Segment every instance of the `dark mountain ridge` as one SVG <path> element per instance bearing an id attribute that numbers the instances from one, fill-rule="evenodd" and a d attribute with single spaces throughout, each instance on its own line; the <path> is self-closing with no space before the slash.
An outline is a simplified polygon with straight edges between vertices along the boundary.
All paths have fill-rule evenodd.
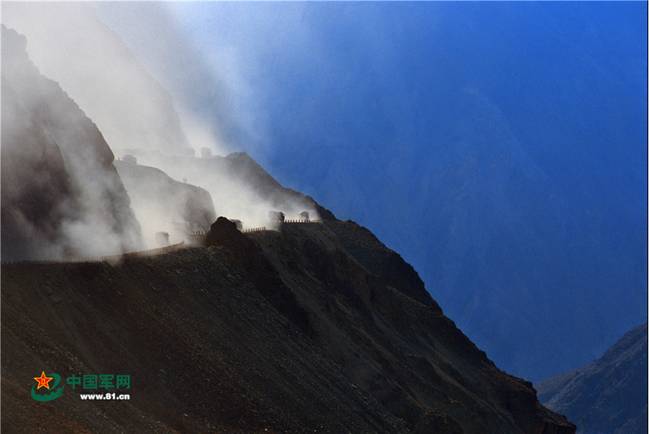
<path id="1" fill-rule="evenodd" d="M 394 432 L 558 434 L 574 433 L 574 426 L 540 405 L 531 384 L 503 373 L 447 318 L 427 293 L 415 271 L 356 223 L 326 219 L 323 223 L 285 224 L 280 231 L 265 231 L 243 234 L 225 219 L 219 219 L 208 235 L 208 245 L 148 258 L 126 258 L 122 263 L 40 264 L 2 265 L 2 380 L 4 409 L 3 432 L 25 432 L 57 427 L 59 432 L 99 431 L 230 432 L 307 432 Z M 132 401 L 108 406 L 87 406 L 69 389 L 60 400 L 44 405 L 30 400 L 28 386 L 35 372 L 45 368 L 67 374 L 89 372 L 129 372 L 133 379 Z"/>

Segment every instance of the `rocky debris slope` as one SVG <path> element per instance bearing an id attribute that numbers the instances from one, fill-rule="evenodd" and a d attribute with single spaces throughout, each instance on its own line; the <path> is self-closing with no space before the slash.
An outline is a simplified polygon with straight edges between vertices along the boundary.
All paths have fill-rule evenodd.
<path id="1" fill-rule="evenodd" d="M 14 31 L 2 26 L 2 256 L 3 260 L 32 259 L 48 259 L 114 253 L 136 249 L 141 245 L 139 226 L 131 210 L 129 198 L 113 165 L 113 154 L 96 126 L 66 94 L 58 84 L 42 76 L 26 54 L 26 39 Z"/>
<path id="2" fill-rule="evenodd" d="M 280 230 L 242 234 L 231 221 L 221 218 L 212 225 L 204 247 L 190 248 L 160 256 L 125 259 L 122 263 L 48 264 L 2 265 L 2 385 L 3 407 L 2 432 L 35 432 L 46 429 L 62 432 L 371 432 L 566 434 L 574 433 L 574 425 L 540 405 L 531 384 L 503 373 L 455 327 L 426 292 L 415 271 L 367 231 L 354 223 L 327 220 L 323 223 L 285 224 Z M 131 401 L 95 405 L 80 401 L 77 393 L 66 389 L 63 397 L 46 405 L 31 400 L 28 392 L 32 378 L 44 369 L 65 374 L 126 372 L 132 375 Z"/>
<path id="3" fill-rule="evenodd" d="M 576 423 L 580 434 L 647 434 L 647 323 L 628 332 L 600 358 L 588 365 L 572 372 L 554 377 L 539 384 L 539 397 L 548 407 L 567 415 Z"/>

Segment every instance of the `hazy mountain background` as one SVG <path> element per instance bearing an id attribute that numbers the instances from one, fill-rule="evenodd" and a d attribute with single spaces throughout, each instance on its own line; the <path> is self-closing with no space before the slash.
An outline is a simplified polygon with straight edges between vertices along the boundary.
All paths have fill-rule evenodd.
<path id="1" fill-rule="evenodd" d="M 419 270 L 428 288 L 452 319 L 498 363 L 509 371 L 535 379 L 572 369 L 596 358 L 628 328 L 646 319 L 646 4 L 638 2 L 621 3 L 295 4 L 274 5 L 206 4 L 187 6 L 130 5 L 103 11 L 102 16 L 177 99 L 201 113 L 222 131 L 222 147 L 244 148 L 281 179 L 330 205 L 336 215 L 364 222 Z M 162 23 L 166 49 L 154 47 L 151 40 Z M 181 54 L 173 47 L 192 45 Z M 179 61 L 184 68 L 169 67 Z"/>
<path id="2" fill-rule="evenodd" d="M 647 323 L 629 331 L 599 358 L 591 363 L 573 371 L 556 376 L 536 385 L 540 400 L 550 408 L 566 416 L 577 425 L 579 434 L 647 434 Z"/>

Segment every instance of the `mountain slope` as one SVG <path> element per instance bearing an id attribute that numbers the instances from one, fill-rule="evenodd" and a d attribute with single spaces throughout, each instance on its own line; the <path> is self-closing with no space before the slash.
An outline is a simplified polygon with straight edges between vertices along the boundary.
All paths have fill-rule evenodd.
<path id="1" fill-rule="evenodd" d="M 154 236 L 156 232 L 168 232 L 173 240 L 183 240 L 186 234 L 197 231 L 205 231 L 216 218 L 214 207 L 211 197 L 208 192 L 199 187 L 174 180 L 162 171 L 156 168 L 123 161 L 115 161 L 115 166 L 131 199 L 132 205 L 135 215 L 141 223 L 143 231 L 143 235 L 149 246 L 154 246 L 155 242 Z"/>
<path id="2" fill-rule="evenodd" d="M 2 386 L 4 410 L 12 416 L 2 419 L 4 433 L 57 428 L 57 432 L 80 431 L 276 432 L 395 432 L 557 434 L 574 433 L 573 425 L 539 405 L 531 384 L 503 373 L 453 325 L 427 293 L 415 271 L 364 229 L 353 223 L 329 220 L 323 223 L 285 224 L 281 230 L 242 234 L 226 219 L 219 219 L 210 230 L 208 247 L 189 248 L 160 256 L 125 259 L 122 263 L 48 264 L 19 264 L 2 266 Z M 30 400 L 28 389 L 32 377 L 42 369 L 63 374 L 123 372 L 132 375 L 132 401 L 99 406 L 80 402 L 77 394 L 68 388 L 61 399 L 44 405 Z M 391 267 L 375 267 L 379 263 L 397 264 Z"/>
<path id="3" fill-rule="evenodd" d="M 2 220 L 2 260 L 60 258 L 104 254 L 115 254 L 138 248 L 141 242 L 138 224 L 130 207 L 129 198 L 113 165 L 114 156 L 97 127 L 55 82 L 43 77 L 27 55 L 25 38 L 14 31 L 2 26 Z"/>
<path id="4" fill-rule="evenodd" d="M 539 398 L 550 408 L 567 415 L 577 424 L 579 434 L 647 434 L 647 323 L 627 333 L 599 359 L 588 365 L 572 372 L 549 379 L 539 384 Z"/>
<path id="5" fill-rule="evenodd" d="M 175 179 L 183 179 L 208 191 L 213 198 L 216 214 L 242 220 L 246 227 L 269 226 L 268 210 L 282 210 L 288 218 L 296 218 L 301 211 L 308 211 L 312 219 L 332 219 L 333 214 L 320 206 L 311 198 L 297 191 L 282 186 L 245 152 L 237 152 L 224 156 L 213 156 L 206 158 L 173 155 L 133 148 L 126 151 L 136 157 L 140 163 L 159 168 Z"/>

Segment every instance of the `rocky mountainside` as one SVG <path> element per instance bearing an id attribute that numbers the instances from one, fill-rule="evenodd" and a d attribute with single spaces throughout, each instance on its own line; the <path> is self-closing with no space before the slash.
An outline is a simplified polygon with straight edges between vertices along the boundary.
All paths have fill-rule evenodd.
<path id="1" fill-rule="evenodd" d="M 600 358 L 588 365 L 572 372 L 549 379 L 539 384 L 539 397 L 548 407 L 565 414 L 576 423 L 580 434 L 647 434 L 647 323 L 628 332 Z"/>
<path id="2" fill-rule="evenodd" d="M 574 425 L 540 405 L 531 384 L 501 372 L 444 314 L 425 289 L 415 270 L 357 223 L 338 221 L 332 215 L 321 223 L 284 224 L 279 231 L 261 231 L 242 235 L 230 221 L 221 217 L 212 226 L 205 245 L 156 256 L 125 258 L 122 263 L 15 264 L 2 266 L 2 366 L 3 432 L 36 432 L 53 429 L 60 432 L 372 432 L 565 434 L 574 433 Z M 34 402 L 29 395 L 30 382 L 42 369 L 65 376 L 95 373 L 126 373 L 132 376 L 131 400 L 98 405 L 80 401 L 79 391 L 66 386 L 62 397 L 49 403 Z"/>
<path id="3" fill-rule="evenodd" d="M 142 226 L 144 237 L 151 246 L 155 233 L 161 231 L 169 233 L 173 239 L 181 241 L 187 233 L 198 231 L 206 231 L 216 218 L 211 196 L 208 192 L 201 188 L 187 183 L 176 181 L 157 168 L 140 165 L 135 162 L 115 161 L 114 164 L 120 176 L 131 199 L 132 207 L 136 217 Z"/>
<path id="4" fill-rule="evenodd" d="M 26 54 L 26 39 L 14 31 L 2 26 L 2 256 L 3 260 L 59 258 L 114 253 L 136 249 L 140 244 L 139 226 L 133 215 L 126 192 L 112 164 L 114 156 L 97 127 L 56 83 L 42 76 Z"/>
<path id="5" fill-rule="evenodd" d="M 292 189 L 283 186 L 245 152 L 237 152 L 224 156 L 215 155 L 204 158 L 189 156 L 172 155 L 134 148 L 125 150 L 129 154 L 136 156 L 139 162 L 159 168 L 175 179 L 183 179 L 208 191 L 212 197 L 217 215 L 232 217 L 243 220 L 244 226 L 263 226 L 268 224 L 268 211 L 274 209 L 281 210 L 289 217 L 294 218 L 302 211 L 308 211 L 313 219 L 330 219 L 334 216 L 327 210 L 319 206 L 312 198 Z"/>

